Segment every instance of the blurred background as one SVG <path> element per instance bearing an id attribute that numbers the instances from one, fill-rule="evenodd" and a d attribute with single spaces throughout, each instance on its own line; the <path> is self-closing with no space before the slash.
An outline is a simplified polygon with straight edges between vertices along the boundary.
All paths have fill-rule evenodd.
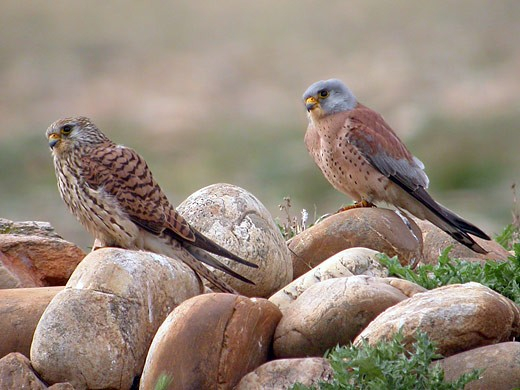
<path id="1" fill-rule="evenodd" d="M 311 220 L 352 201 L 327 184 L 302 143 L 308 120 L 300 96 L 313 81 L 334 77 L 342 79 L 363 103 L 380 112 L 426 166 L 434 198 L 494 235 L 510 222 L 513 200 L 512 184 L 520 179 L 520 1 L 461 0 L 429 2 L 366 0 L 317 2 L 308 0 L 244 2 L 240 0 L 155 2 L 103 1 L 76 2 L 3 0 L 0 6 L 0 217 L 16 220 L 49 220 L 63 237 L 86 248 L 93 241 L 69 213 L 59 197 L 50 154 L 44 133 L 49 124 L 62 116 L 87 115 L 114 141 L 136 149 L 145 157 L 160 184 L 175 206 L 199 188 L 222 181 L 241 186 L 256 195 L 278 219 L 286 218 L 278 207 L 286 196 L 291 196 L 294 215 L 307 208 Z"/>

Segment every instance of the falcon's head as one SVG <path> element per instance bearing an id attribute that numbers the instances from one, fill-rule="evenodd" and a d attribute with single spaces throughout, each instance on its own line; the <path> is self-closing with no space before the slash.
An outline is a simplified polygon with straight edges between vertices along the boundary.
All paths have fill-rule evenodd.
<path id="1" fill-rule="evenodd" d="M 80 146 L 87 145 L 95 145 L 104 142 L 108 140 L 104 134 L 91 122 L 89 118 L 83 117 L 71 117 L 58 120 L 49 126 L 46 132 L 46 135 L 48 142 L 53 154 L 61 154 L 69 152 Z"/>
<path id="2" fill-rule="evenodd" d="M 318 119 L 324 116 L 353 109 L 357 104 L 356 98 L 343 82 L 337 79 L 330 79 L 328 80 L 321 80 L 311 85 L 305 92 L 303 96 L 303 101 L 306 107 L 310 119 Z"/>

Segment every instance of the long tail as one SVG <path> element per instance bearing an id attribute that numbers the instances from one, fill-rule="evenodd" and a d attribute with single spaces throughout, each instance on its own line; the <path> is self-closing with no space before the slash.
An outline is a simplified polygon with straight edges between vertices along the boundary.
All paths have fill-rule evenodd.
<path id="1" fill-rule="evenodd" d="M 203 250 L 192 245 L 186 244 L 185 243 L 185 247 L 188 251 L 192 255 L 198 260 L 212 267 L 220 270 L 246 283 L 254 285 L 255 283 L 239 274 L 228 267 L 224 264 L 220 262 L 208 253 Z"/>
<path id="2" fill-rule="evenodd" d="M 197 230 L 193 229 L 195 236 L 195 241 L 191 243 L 193 245 L 197 247 L 205 250 L 211 253 L 225 257 L 250 267 L 254 268 L 258 268 L 258 265 L 245 260 L 217 244 L 199 232 Z"/>
<path id="3" fill-rule="evenodd" d="M 435 201 L 422 187 L 409 193 L 427 208 L 430 213 L 425 213 L 426 218 L 459 242 L 478 253 L 487 254 L 488 252 L 477 243 L 469 234 L 487 240 L 492 240 L 489 236 L 479 228 L 465 220 L 448 209 Z"/>

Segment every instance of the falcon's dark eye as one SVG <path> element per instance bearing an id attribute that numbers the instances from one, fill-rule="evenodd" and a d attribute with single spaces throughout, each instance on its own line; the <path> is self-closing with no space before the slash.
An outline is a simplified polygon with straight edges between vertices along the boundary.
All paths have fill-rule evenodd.
<path id="1" fill-rule="evenodd" d="M 64 125 L 61 130 L 61 133 L 65 135 L 66 135 L 70 134 L 73 129 L 73 126 L 71 125 Z"/>
<path id="2" fill-rule="evenodd" d="M 322 90 L 318 92 L 319 96 L 322 98 L 327 98 L 329 95 L 329 91 L 325 90 Z"/>

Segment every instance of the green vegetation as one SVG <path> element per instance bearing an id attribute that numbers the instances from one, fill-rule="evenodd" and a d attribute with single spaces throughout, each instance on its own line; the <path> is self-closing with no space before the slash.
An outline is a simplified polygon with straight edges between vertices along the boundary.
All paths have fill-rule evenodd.
<path id="1" fill-rule="evenodd" d="M 169 375 L 165 374 L 161 374 L 158 379 L 154 388 L 154 390 L 165 390 L 169 388 L 173 381 L 173 377 Z"/>
<path id="2" fill-rule="evenodd" d="M 484 264 L 448 258 L 450 247 L 443 252 L 439 259 L 438 264 L 434 265 L 420 265 L 414 271 L 408 266 L 402 266 L 396 258 L 390 258 L 385 255 L 381 255 L 380 262 L 387 267 L 392 275 L 411 281 L 428 289 L 431 289 L 446 285 L 458 283 L 477 282 L 488 287 L 510 299 L 520 305 L 520 244 L 518 243 L 513 245 L 515 255 L 510 257 L 507 262 L 488 261 Z"/>
<path id="3" fill-rule="evenodd" d="M 368 389 L 372 390 L 383 389 L 407 390 L 412 389 L 463 389 L 466 384 L 479 378 L 480 372 L 476 370 L 463 375 L 454 382 L 446 382 L 444 376 L 444 371 L 439 365 L 431 365 L 432 361 L 441 357 L 435 353 L 435 344 L 429 340 L 425 333 L 417 332 L 416 340 L 412 345 L 411 351 L 407 351 L 403 335 L 399 331 L 392 340 L 372 347 L 365 342 L 360 346 L 349 346 L 337 347 L 328 353 L 327 357 L 333 369 L 333 377 L 329 382 L 322 381 L 315 387 L 309 387 L 299 384 L 293 386 L 293 390 L 322 389 L 326 390 L 333 389 Z"/>

